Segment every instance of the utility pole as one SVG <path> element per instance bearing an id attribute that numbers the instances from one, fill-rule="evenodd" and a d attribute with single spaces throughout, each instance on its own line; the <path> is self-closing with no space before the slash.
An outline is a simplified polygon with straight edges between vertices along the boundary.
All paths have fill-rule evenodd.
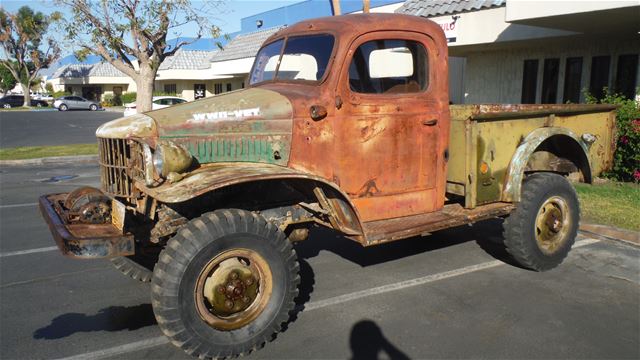
<path id="1" fill-rule="evenodd" d="M 369 13 L 370 11 L 370 0 L 363 0 L 363 13 Z"/>
<path id="2" fill-rule="evenodd" d="M 332 0 L 333 14 L 335 16 L 341 15 L 340 0 Z"/>

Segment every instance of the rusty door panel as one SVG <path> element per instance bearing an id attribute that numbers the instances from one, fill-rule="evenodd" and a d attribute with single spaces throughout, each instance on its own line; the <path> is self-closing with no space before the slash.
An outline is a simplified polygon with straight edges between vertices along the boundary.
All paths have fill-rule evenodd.
<path id="1" fill-rule="evenodd" d="M 412 40 L 421 43 L 427 51 L 429 63 L 429 85 L 425 92 L 368 94 L 351 91 L 348 80 L 348 69 L 353 58 L 348 55 L 342 65 L 341 76 L 338 86 L 339 96 L 345 100 L 334 124 L 336 132 L 336 148 L 341 156 L 336 159 L 335 176 L 339 180 L 341 188 L 350 196 L 365 221 L 399 217 L 435 211 L 443 206 L 444 181 L 443 158 L 443 154 L 448 136 L 443 129 L 448 127 L 448 107 L 439 101 L 443 91 L 447 91 L 447 78 L 438 74 L 446 74 L 446 64 L 438 54 L 446 54 L 446 50 L 438 49 L 434 40 L 424 34 L 401 32 L 375 32 L 361 36 L 351 44 L 349 54 L 353 54 L 360 45 L 373 40 L 386 39 Z"/>

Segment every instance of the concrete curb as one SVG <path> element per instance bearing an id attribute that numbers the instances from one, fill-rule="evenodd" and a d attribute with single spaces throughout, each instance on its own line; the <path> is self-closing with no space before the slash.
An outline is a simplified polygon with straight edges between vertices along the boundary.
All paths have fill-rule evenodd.
<path id="1" fill-rule="evenodd" d="M 580 231 L 587 234 L 601 237 L 607 239 L 618 241 L 636 246 L 640 246 L 640 232 L 603 225 L 598 224 L 580 223 Z"/>
<path id="2" fill-rule="evenodd" d="M 97 163 L 98 159 L 98 155 L 81 155 L 77 156 L 69 156 L 51 157 L 30 159 L 16 160 L 0 160 L 0 166 L 4 167 L 7 166 L 36 166 L 56 164 L 62 165 L 75 164 Z"/>

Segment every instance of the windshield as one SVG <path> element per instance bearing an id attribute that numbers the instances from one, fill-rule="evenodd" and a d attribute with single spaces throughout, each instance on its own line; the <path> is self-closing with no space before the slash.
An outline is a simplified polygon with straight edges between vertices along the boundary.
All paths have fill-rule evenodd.
<path id="1" fill-rule="evenodd" d="M 306 36 L 296 36 L 287 38 L 285 49 L 281 51 L 286 39 L 281 39 L 264 46 L 257 55 L 250 78 L 250 85 L 270 80 L 295 80 L 318 81 L 325 75 L 334 44 L 334 36 L 327 34 Z"/>

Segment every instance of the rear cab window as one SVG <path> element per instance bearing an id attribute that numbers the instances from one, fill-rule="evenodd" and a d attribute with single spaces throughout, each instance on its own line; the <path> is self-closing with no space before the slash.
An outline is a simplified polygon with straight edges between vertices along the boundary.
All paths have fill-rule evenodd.
<path id="1" fill-rule="evenodd" d="M 360 45 L 354 53 L 349 69 L 349 84 L 351 91 L 366 94 L 395 94 L 424 92 L 429 86 L 429 67 L 427 51 L 420 42 L 410 40 L 390 39 L 369 41 Z"/>

